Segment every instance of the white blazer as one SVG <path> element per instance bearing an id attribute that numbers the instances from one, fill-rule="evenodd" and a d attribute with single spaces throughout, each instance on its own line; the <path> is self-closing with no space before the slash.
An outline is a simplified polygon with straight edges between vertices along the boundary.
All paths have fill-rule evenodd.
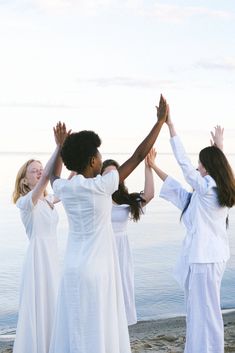
<path id="1" fill-rule="evenodd" d="M 182 246 L 181 256 L 187 256 L 187 263 L 213 263 L 227 261 L 230 256 L 228 237 L 226 229 L 226 218 L 228 214 L 228 207 L 221 207 L 218 203 L 216 188 L 216 184 L 213 178 L 209 175 L 202 177 L 198 171 L 193 166 L 190 161 L 178 136 L 174 136 L 170 141 L 176 159 L 182 170 L 187 183 L 194 189 L 190 203 L 182 218 L 187 230 L 187 233 Z M 190 193 L 183 188 L 176 180 L 168 176 L 163 185 L 160 192 L 160 197 L 170 201 L 182 211 Z"/>

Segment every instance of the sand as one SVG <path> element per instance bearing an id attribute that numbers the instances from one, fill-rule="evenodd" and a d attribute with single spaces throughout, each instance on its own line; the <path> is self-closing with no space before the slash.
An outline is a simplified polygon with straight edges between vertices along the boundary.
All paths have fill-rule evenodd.
<path id="1" fill-rule="evenodd" d="M 130 327 L 130 334 L 132 353 L 164 353 L 183 353 L 185 338 L 185 317 L 178 317 L 174 318 L 152 321 L 138 322 L 137 324 Z M 229 313 L 223 314 L 224 321 L 225 341 L 225 352 L 235 353 L 235 311 Z"/>
<path id="2" fill-rule="evenodd" d="M 175 317 L 175 318 L 147 321 L 141 321 L 129 328 L 132 351 L 132 353 L 183 353 L 185 338 L 185 317 Z M 235 311 L 234 311 L 223 314 L 225 331 L 225 353 L 235 353 Z M 0 342 L 0 353 L 12 353 L 12 340 L 7 342 Z"/>

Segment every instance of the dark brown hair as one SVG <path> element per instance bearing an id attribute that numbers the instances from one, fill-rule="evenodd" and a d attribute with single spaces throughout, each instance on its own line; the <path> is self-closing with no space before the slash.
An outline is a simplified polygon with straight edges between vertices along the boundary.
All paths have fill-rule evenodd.
<path id="1" fill-rule="evenodd" d="M 210 146 L 201 150 L 199 154 L 199 159 L 209 175 L 215 180 L 218 199 L 218 202 L 221 207 L 226 207 L 230 208 L 234 206 L 235 202 L 235 181 L 233 172 L 231 167 L 226 157 L 222 151 L 218 147 L 214 146 Z M 192 193 L 190 193 L 180 217 L 181 220 L 183 215 L 187 209 L 190 203 Z M 229 221 L 227 216 L 226 221 L 226 227 L 228 227 Z"/>
<path id="2" fill-rule="evenodd" d="M 128 189 L 125 185 L 123 181 L 119 186 L 118 190 L 116 191 L 112 194 L 112 198 L 115 203 L 120 205 L 123 204 L 127 204 L 130 206 L 130 210 L 131 218 L 132 220 L 137 222 L 140 218 L 140 217 L 143 212 L 142 207 L 142 203 L 146 202 L 141 195 L 141 192 L 139 192 L 129 193 Z M 116 161 L 111 159 L 108 159 L 103 162 L 101 173 L 101 175 L 108 166 L 113 166 L 118 169 L 119 165 Z"/>
<path id="3" fill-rule="evenodd" d="M 216 183 L 216 187 L 218 198 L 218 202 L 221 207 L 225 207 L 225 206 L 230 208 L 234 206 L 235 202 L 235 181 L 232 169 L 226 157 L 222 151 L 218 147 L 214 146 L 210 146 L 201 150 L 199 154 L 199 159 L 209 175 L 214 179 Z"/>

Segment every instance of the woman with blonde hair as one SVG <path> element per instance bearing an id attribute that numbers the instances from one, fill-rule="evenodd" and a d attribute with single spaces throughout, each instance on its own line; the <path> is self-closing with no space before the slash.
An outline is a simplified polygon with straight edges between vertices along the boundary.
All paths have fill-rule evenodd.
<path id="1" fill-rule="evenodd" d="M 62 163 L 59 154 L 66 130 L 65 124 L 58 123 L 54 130 L 56 144 L 56 148 L 53 154 L 47 163 L 44 169 L 40 161 L 33 159 L 28 160 L 19 170 L 16 178 L 15 187 L 13 194 L 13 201 L 20 210 L 20 214 L 29 242 L 22 273 L 20 293 L 19 311 L 16 335 L 14 344 L 13 353 L 48 353 L 54 316 L 55 307 L 58 285 L 58 272 L 59 266 L 57 248 L 56 229 L 58 218 L 54 205 L 58 200 L 52 195 L 48 195 L 46 189 L 52 171 L 55 167 L 59 174 L 62 167 Z"/>

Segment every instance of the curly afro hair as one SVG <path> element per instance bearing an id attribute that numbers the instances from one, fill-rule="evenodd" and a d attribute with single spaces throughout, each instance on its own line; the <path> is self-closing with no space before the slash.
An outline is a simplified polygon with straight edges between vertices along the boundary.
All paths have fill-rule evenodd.
<path id="1" fill-rule="evenodd" d="M 70 134 L 65 140 L 61 150 L 61 156 L 64 163 L 68 170 L 74 171 L 79 173 L 83 172 L 90 162 L 91 158 L 95 156 L 98 152 L 98 148 L 101 144 L 101 140 L 99 135 L 92 131 L 84 130 L 79 132 Z"/>

